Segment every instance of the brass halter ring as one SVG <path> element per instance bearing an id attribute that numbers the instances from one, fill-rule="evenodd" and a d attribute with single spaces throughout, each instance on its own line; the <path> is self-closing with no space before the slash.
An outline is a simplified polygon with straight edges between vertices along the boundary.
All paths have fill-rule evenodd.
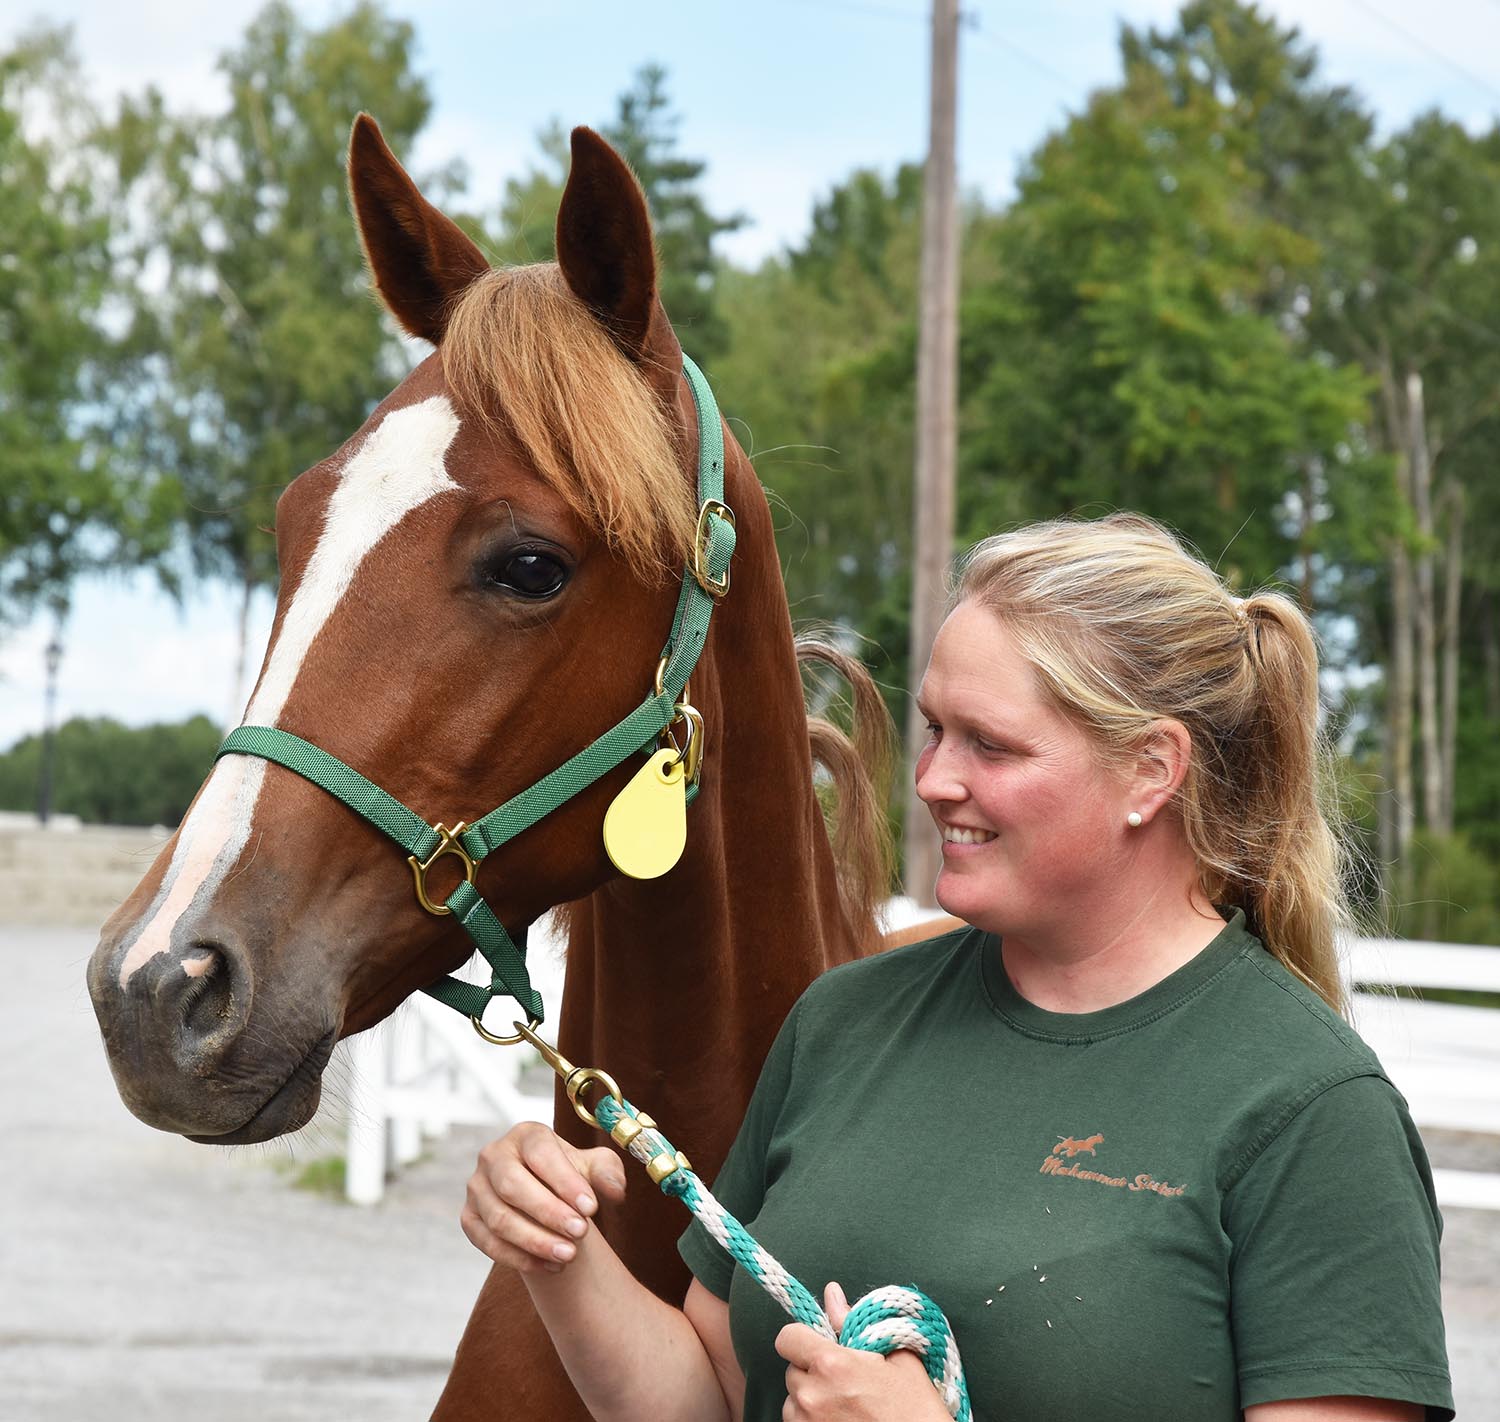
<path id="1" fill-rule="evenodd" d="M 499 1035 L 491 1032 L 484 1026 L 479 1014 L 470 1014 L 471 1023 L 476 1031 L 485 1041 L 498 1046 L 506 1046 L 515 1045 L 530 1038 L 531 1034 L 540 1024 L 540 1018 L 531 1018 L 528 1029 L 519 1030 L 513 1035 Z M 515 1027 L 520 1028 L 520 1024 L 516 1022 Z"/>
<path id="2" fill-rule="evenodd" d="M 675 704 L 676 715 L 663 730 L 662 737 L 677 753 L 676 764 L 683 764 L 686 782 L 697 786 L 700 777 L 705 743 L 703 715 L 691 704 L 690 684 L 685 682 L 679 699 Z M 664 677 L 668 659 L 665 655 L 659 660 L 654 677 L 654 691 L 659 697 L 664 689 Z M 671 729 L 679 723 L 685 725 L 684 740 L 680 745 Z"/>

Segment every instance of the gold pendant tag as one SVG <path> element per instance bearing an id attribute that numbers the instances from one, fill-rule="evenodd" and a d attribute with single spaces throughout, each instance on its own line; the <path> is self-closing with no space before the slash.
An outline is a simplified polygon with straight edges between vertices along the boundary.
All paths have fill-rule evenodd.
<path id="1" fill-rule="evenodd" d="M 655 751 L 615 798 L 603 821 L 603 840 L 608 857 L 623 874 L 636 879 L 652 879 L 665 874 L 678 862 L 686 843 L 685 767 L 676 751 L 669 747 Z"/>

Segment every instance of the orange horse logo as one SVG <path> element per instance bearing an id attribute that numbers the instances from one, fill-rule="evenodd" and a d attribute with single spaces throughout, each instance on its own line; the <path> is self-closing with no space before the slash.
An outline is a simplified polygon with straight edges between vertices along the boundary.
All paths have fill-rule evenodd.
<path id="1" fill-rule="evenodd" d="M 1057 1156 L 1065 1156 L 1072 1158 L 1082 1153 L 1095 1154 L 1097 1145 L 1104 1141 L 1103 1133 L 1097 1133 L 1083 1140 L 1079 1140 L 1070 1136 L 1060 1137 L 1057 1144 L 1052 1148 L 1051 1154 Z"/>

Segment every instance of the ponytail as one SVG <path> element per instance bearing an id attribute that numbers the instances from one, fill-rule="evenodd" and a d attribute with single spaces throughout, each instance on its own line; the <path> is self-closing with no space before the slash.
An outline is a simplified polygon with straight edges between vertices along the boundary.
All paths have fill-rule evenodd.
<path id="1" fill-rule="evenodd" d="M 1190 817 L 1189 836 L 1198 855 L 1206 894 L 1244 909 L 1248 927 L 1279 960 L 1341 1013 L 1347 1007 L 1337 959 L 1337 936 L 1350 919 L 1342 897 L 1343 851 L 1330 823 L 1328 757 L 1319 730 L 1318 652 L 1312 629 L 1300 608 L 1280 593 L 1260 593 L 1237 604 L 1250 687 L 1240 724 L 1228 730 L 1224 752 L 1227 788 L 1237 787 L 1238 826 L 1215 825 L 1207 807 Z"/>

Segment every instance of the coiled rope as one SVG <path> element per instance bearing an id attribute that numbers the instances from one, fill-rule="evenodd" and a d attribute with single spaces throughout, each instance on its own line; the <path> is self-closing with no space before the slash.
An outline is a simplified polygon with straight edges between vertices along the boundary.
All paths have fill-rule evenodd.
<path id="1" fill-rule="evenodd" d="M 960 1356 L 949 1323 L 939 1307 L 918 1288 L 890 1285 L 870 1290 L 852 1305 L 840 1332 L 836 1335 L 826 1314 L 805 1286 L 773 1257 L 716 1198 L 660 1131 L 627 1101 L 606 1094 L 593 1111 L 594 1120 L 641 1163 L 647 1165 L 662 1191 L 681 1200 L 710 1234 L 791 1317 L 843 1346 L 884 1354 L 903 1348 L 919 1356 L 951 1416 L 961 1422 L 973 1422 Z M 615 1132 L 624 1121 L 639 1129 Z"/>

